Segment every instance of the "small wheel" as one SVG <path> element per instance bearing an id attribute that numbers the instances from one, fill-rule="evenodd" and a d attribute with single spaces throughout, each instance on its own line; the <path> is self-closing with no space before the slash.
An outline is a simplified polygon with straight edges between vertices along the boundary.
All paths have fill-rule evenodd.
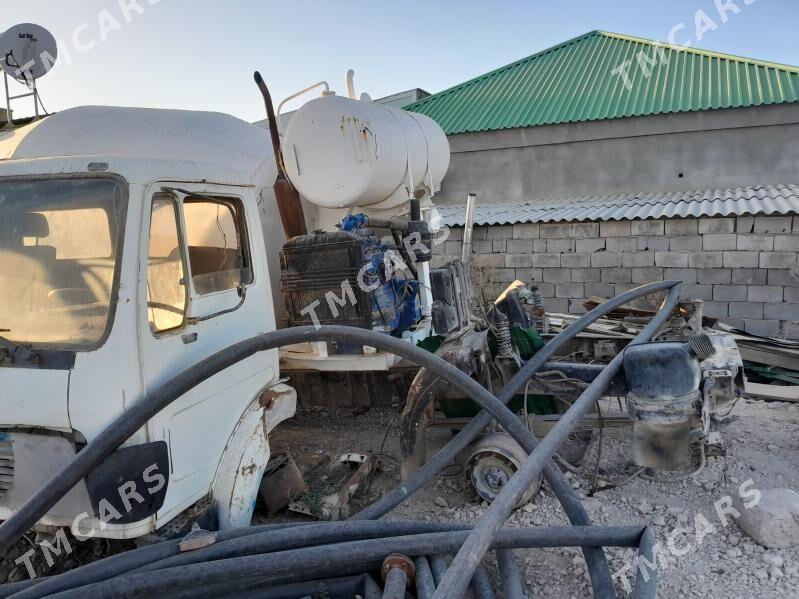
<path id="1" fill-rule="evenodd" d="M 504 486 L 516 472 L 527 457 L 523 449 L 507 433 L 491 433 L 479 440 L 472 448 L 467 462 L 466 475 L 477 495 L 489 503 L 493 502 Z M 515 507 L 519 507 L 527 503 L 539 491 L 542 479 L 540 475 L 528 489 Z"/>

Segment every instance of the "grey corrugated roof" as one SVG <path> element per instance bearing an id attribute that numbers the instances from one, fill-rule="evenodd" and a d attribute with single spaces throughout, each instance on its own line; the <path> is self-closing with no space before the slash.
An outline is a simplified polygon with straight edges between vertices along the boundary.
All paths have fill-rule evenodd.
<path id="1" fill-rule="evenodd" d="M 534 201 L 510 204 L 480 204 L 479 196 L 474 221 L 475 225 L 494 225 L 524 223 L 599 221 L 723 216 L 799 214 L 799 185 L 793 184 L 765 185 L 722 190 L 617 195 L 613 196 L 589 196 L 576 198 Z M 465 206 L 437 206 L 443 225 L 460 226 L 464 225 Z"/>

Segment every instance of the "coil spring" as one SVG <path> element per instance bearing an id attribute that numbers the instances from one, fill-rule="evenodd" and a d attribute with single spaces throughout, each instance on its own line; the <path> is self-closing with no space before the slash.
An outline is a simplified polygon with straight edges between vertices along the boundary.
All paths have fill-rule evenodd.
<path id="1" fill-rule="evenodd" d="M 504 357 L 513 356 L 513 348 L 510 330 L 510 321 L 506 318 L 497 319 L 496 326 L 496 336 L 499 355 Z"/>

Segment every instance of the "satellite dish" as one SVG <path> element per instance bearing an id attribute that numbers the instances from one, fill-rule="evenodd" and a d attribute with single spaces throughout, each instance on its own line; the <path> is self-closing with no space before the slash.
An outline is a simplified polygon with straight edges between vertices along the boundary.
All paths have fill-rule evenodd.
<path id="1" fill-rule="evenodd" d="M 12 27 L 0 35 L 0 68 L 15 80 L 31 85 L 36 80 L 45 75 L 55 63 L 57 56 L 57 42 L 51 33 L 46 29 L 36 24 L 24 23 Z"/>

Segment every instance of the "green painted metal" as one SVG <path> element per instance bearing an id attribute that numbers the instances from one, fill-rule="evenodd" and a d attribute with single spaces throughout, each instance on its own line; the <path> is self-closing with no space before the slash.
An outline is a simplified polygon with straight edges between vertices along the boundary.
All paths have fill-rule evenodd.
<path id="1" fill-rule="evenodd" d="M 409 105 L 405 109 L 427 115 L 437 121 L 447 134 L 451 134 L 626 117 L 795 102 L 799 101 L 799 68 L 696 49 L 665 45 L 649 40 L 600 31 L 593 31 Z"/>

